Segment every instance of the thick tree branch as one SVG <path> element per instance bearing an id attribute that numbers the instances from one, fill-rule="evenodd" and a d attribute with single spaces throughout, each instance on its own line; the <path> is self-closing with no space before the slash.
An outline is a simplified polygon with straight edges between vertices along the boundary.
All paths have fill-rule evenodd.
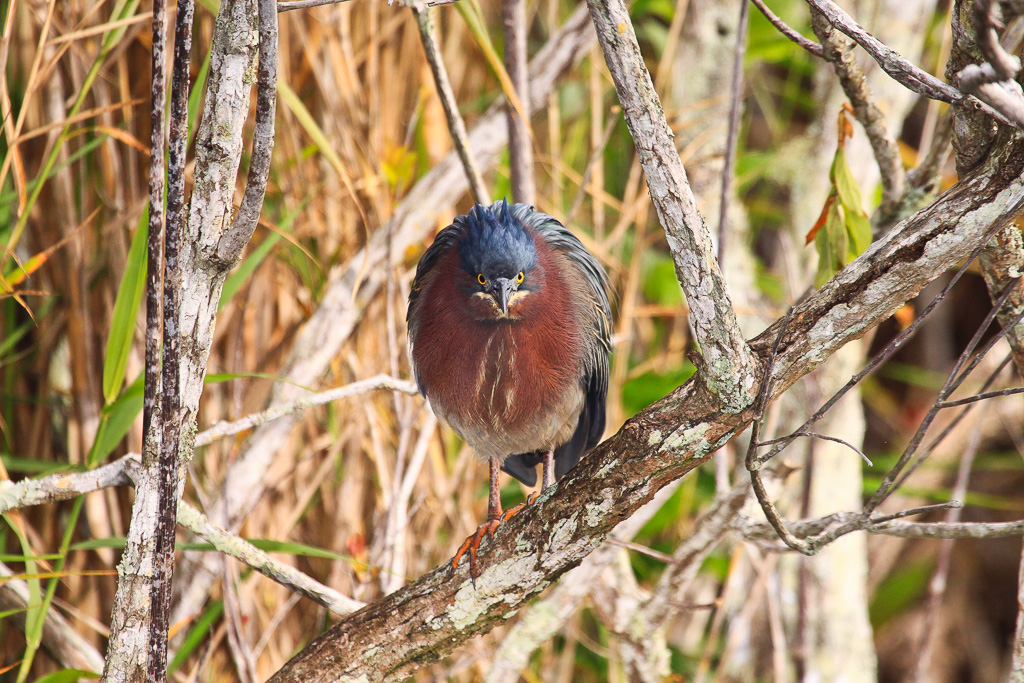
<path id="1" fill-rule="evenodd" d="M 529 663 L 532 653 L 542 644 L 557 634 L 583 601 L 592 594 L 595 585 L 604 571 L 622 552 L 621 544 L 631 540 L 654 515 L 677 488 L 677 483 L 664 488 L 634 514 L 616 526 L 609 536 L 608 541 L 573 569 L 539 601 L 530 606 L 529 612 L 521 616 L 506 634 L 492 661 L 484 683 L 514 683 L 520 679 L 520 673 Z"/>
<path id="2" fill-rule="evenodd" d="M 176 319 L 182 286 L 182 274 L 179 254 L 185 224 L 185 171 L 187 140 L 187 109 L 193 10 L 192 0 L 181 0 L 176 17 L 172 75 L 167 178 L 167 214 L 164 232 L 162 274 L 163 293 L 162 306 L 154 306 L 161 264 L 155 260 L 160 252 L 156 236 L 150 233 L 149 249 L 147 311 L 151 316 L 160 311 L 161 324 L 151 317 L 147 320 L 147 361 L 144 430 L 145 476 L 139 477 L 137 494 L 122 562 L 111 622 L 110 640 L 103 675 L 103 681 L 161 681 L 165 679 L 168 622 L 170 610 L 176 512 L 179 493 L 180 435 L 184 416 L 181 410 L 178 355 L 182 333 Z M 162 136 L 152 133 L 161 148 L 151 150 L 150 186 L 150 211 L 162 216 L 163 188 L 162 177 Z M 162 47 L 154 50 L 154 81 L 162 77 Z M 163 87 L 154 82 L 152 109 L 163 108 Z M 156 335 L 158 328 L 162 330 L 158 382 L 154 374 L 157 366 Z M 163 42 L 162 17 L 154 21 L 154 33 L 160 30 L 159 42 Z M 153 113 L 152 123 L 162 125 L 162 117 Z M 157 220 L 151 220 L 150 231 L 158 229 Z"/>
<path id="3" fill-rule="evenodd" d="M 625 518 L 667 484 L 686 474 L 749 424 L 754 411 L 731 415 L 696 378 L 631 419 L 617 434 L 596 449 L 532 507 L 511 520 L 481 554 L 481 570 L 474 590 L 463 568 L 452 579 L 446 566 L 429 573 L 414 583 L 348 617 L 309 646 L 273 677 L 274 681 L 393 680 L 406 675 L 425 662 L 434 661 L 476 634 L 490 629 L 592 551 L 619 520 Z M 907 219 L 795 309 L 784 331 L 772 380 L 772 397 L 779 395 L 848 342 L 866 333 L 953 264 L 966 257 L 995 223 L 1017 213 L 1024 204 L 1020 142 L 999 147 L 1001 154 L 938 199 L 933 205 Z M 763 361 L 779 334 L 778 322 L 750 344 Z"/>
<path id="4" fill-rule="evenodd" d="M 182 448 L 181 437 L 186 415 L 183 410 L 180 380 L 180 355 L 183 335 L 177 319 L 183 288 L 183 269 L 179 259 L 185 231 L 185 171 L 188 137 L 188 110 L 192 24 L 194 9 L 194 0 L 179 0 L 176 18 L 171 93 L 168 166 L 167 217 L 164 233 L 164 258 L 162 314 L 163 322 L 160 387 L 161 395 L 159 457 L 147 466 L 157 485 L 157 518 L 132 518 L 133 526 L 155 523 L 153 554 L 153 573 L 150 591 L 148 650 L 146 662 L 146 681 L 159 682 L 166 678 L 167 652 L 177 510 L 183 478 L 183 457 L 191 452 Z"/>
<path id="5" fill-rule="evenodd" d="M 718 264 L 706 225 L 697 210 L 694 198 L 657 93 L 644 63 L 626 6 L 622 0 L 588 0 L 588 6 L 642 167 L 645 173 L 652 198 L 674 259 L 676 271 L 690 310 L 690 319 L 700 351 L 697 363 L 710 390 L 721 399 L 726 410 L 739 413 L 753 401 L 754 365 L 739 328 L 725 281 Z"/>
<path id="6" fill-rule="evenodd" d="M 148 649 L 138 634 L 148 632 L 151 617 L 155 620 L 162 612 L 149 600 L 150 588 L 161 583 L 155 558 L 157 537 L 169 552 L 173 551 L 174 516 L 157 536 L 151 523 L 170 507 L 156 495 L 159 486 L 166 501 L 180 498 L 179 457 L 193 452 L 198 407 L 215 323 L 220 291 L 229 270 L 236 264 L 252 228 L 245 217 L 235 225 L 231 221 L 233 197 L 242 148 L 242 133 L 248 111 L 259 34 L 256 0 L 226 0 L 221 5 L 213 35 L 209 82 L 203 116 L 196 140 L 195 176 L 188 220 L 172 215 L 185 193 L 172 182 L 179 167 L 183 174 L 185 158 L 184 105 L 175 97 L 171 115 L 182 122 L 179 129 L 172 125 L 168 204 L 165 289 L 174 296 L 164 299 L 163 414 L 161 449 L 167 457 L 158 473 L 147 467 L 136 482 L 136 497 L 115 600 L 105 680 L 142 680 L 148 668 L 151 679 L 163 679 L 162 646 L 153 640 Z M 175 89 L 187 93 L 190 1 L 179 5 L 179 36 L 176 44 Z M 170 234 L 173 225 L 181 225 L 180 252 L 174 252 Z M 264 139 L 271 119 L 261 112 L 258 127 Z M 261 82 L 264 87 L 272 65 L 266 63 Z M 265 107 L 273 98 L 264 94 L 257 101 Z M 255 196 L 250 196 L 249 204 L 260 204 Z M 271 2 L 262 2 L 265 10 L 272 8 Z M 174 346 L 180 351 L 180 359 L 174 357 Z M 267 142 L 257 142 L 257 153 Z"/>

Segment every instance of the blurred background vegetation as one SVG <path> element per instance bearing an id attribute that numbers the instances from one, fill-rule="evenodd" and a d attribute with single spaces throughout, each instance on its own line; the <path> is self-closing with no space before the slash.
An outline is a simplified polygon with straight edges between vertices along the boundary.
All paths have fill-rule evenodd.
<path id="1" fill-rule="evenodd" d="M 14 479 L 93 467 L 141 446 L 142 315 L 131 295 L 143 272 L 149 113 L 150 14 L 142 0 L 8 0 L 0 4 L 5 79 L 0 90 L 0 475 Z M 225 285 L 200 416 L 200 429 L 263 409 L 299 327 L 315 310 L 333 276 L 389 217 L 410 188 L 450 150 L 450 139 L 410 11 L 375 0 L 354 0 L 345 4 L 282 14 L 278 121 L 272 171 L 262 218 L 244 260 Z M 420 399 L 380 393 L 308 411 L 267 474 L 271 485 L 240 531 L 245 538 L 275 540 L 278 556 L 343 592 L 364 601 L 445 561 L 486 510 L 485 468 L 451 434 L 434 428 Z M 600 53 L 596 47 L 563 79 L 533 122 L 539 208 L 565 220 L 607 266 L 617 294 L 609 431 L 689 377 L 687 311 Z M 814 280 L 813 246 L 802 247 L 809 224 L 795 221 L 789 202 L 809 140 L 836 120 L 816 89 L 830 71 L 751 13 L 735 186 L 748 222 L 729 253 L 751 253 L 747 315 L 769 322 Z M 16 610 L 0 611 L 0 680 L 32 680 L 62 667 L 40 644 L 43 615 L 58 613 L 102 653 L 132 495 L 121 487 L 6 515 L 0 525 L 0 560 L 28 585 L 32 596 L 26 629 L 15 625 Z M 263 680 L 332 620 L 323 609 L 241 566 L 215 586 L 199 613 L 174 625 L 174 680 Z M 866 488 L 872 490 L 907 440 L 990 303 L 980 278 L 970 274 L 914 344 L 864 385 Z M 1002 676 L 1013 631 L 1020 541 L 957 541 L 941 615 L 944 681 L 996 681 Z M 913 665 L 906 634 L 920 630 L 939 543 L 872 538 L 868 585 L 880 680 L 903 680 Z M 725 88 L 716 101 L 686 102 L 687 73 L 674 69 L 687 12 L 709 0 L 635 0 L 630 11 L 690 174 L 720 168 L 721 154 L 701 138 L 729 95 Z M 744 546 L 730 543 L 713 552 L 701 570 L 693 606 L 679 610 L 667 635 L 675 680 L 731 680 L 728 599 L 722 592 Z M 501 50 L 500 8 L 494 3 L 463 0 L 435 11 L 447 64 L 463 115 L 471 126 L 502 91 L 486 54 Z M 1024 508 L 1022 402 L 1004 399 L 971 427 L 983 433 L 963 519 L 1019 519 Z M 408 377 L 403 312 L 411 270 L 432 236 L 425 234 L 365 313 L 320 386 L 335 386 L 383 372 Z M 521 675 L 525 681 L 620 681 L 614 633 L 593 604 L 584 604 L 555 639 L 542 645 Z M 715 470 L 710 464 L 687 478 L 634 541 L 653 552 L 629 552 L 639 586 L 653 586 L 671 553 L 715 495 Z M 427 456 L 411 496 L 402 575 L 384 581 L 380 543 L 395 461 L 429 428 Z M 227 467 L 245 447 L 245 434 L 197 450 L 184 496 L 201 508 L 215 497 Z M 498 627 L 417 679 L 481 680 L 507 627 Z M 199 0 L 195 21 L 190 130 L 201 107 L 216 0 Z M 904 491 L 903 502 L 948 500 L 957 462 L 951 456 L 929 460 Z M 896 129 L 905 163 L 912 167 L 935 130 L 938 107 L 919 100 Z M 948 2 L 931 7 L 916 62 L 941 76 L 949 43 Z M 530 53 L 535 53 L 576 6 L 564 0 L 530 1 Z M 805 5 L 797 0 L 775 0 L 773 9 L 804 35 L 811 35 Z M 914 315 L 912 306 L 874 333 L 869 346 L 877 350 Z M 769 643 L 752 670 L 759 680 L 773 680 L 769 636 L 752 632 L 748 638 Z M 485 175 L 495 199 L 508 194 L 507 159 Z M 467 195 L 436 218 L 437 230 L 471 205 Z M 505 504 L 521 501 L 528 491 L 504 479 Z M 249 645 L 246 667 L 228 641 L 239 634 Z M 717 227 L 717 202 L 701 201 L 710 228 Z M 877 190 L 862 186 L 869 212 L 878 202 Z M 765 601 L 764 591 L 750 590 L 749 601 Z M 955 182 L 951 164 L 943 186 Z"/>

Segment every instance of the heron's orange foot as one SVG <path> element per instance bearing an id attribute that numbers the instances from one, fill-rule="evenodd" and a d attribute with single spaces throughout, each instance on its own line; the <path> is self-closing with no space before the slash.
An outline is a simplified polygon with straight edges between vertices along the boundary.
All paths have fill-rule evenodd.
<path id="1" fill-rule="evenodd" d="M 501 524 L 509 519 L 525 507 L 534 503 L 540 494 L 535 492 L 530 495 L 525 503 L 521 503 L 505 511 L 497 518 L 491 519 L 479 526 L 475 533 L 469 536 L 459 548 L 451 561 L 451 567 L 453 571 L 457 568 L 463 557 L 468 552 L 470 560 L 470 576 L 475 588 L 475 580 L 477 576 L 476 564 L 478 549 L 485 536 L 490 536 L 492 540 L 495 532 Z"/>
<path id="2" fill-rule="evenodd" d="M 498 520 L 503 523 L 519 512 L 525 507 L 532 506 L 539 496 L 539 492 L 533 492 L 528 497 L 526 503 L 521 503 L 505 511 Z"/>
<path id="3" fill-rule="evenodd" d="M 489 536 L 493 539 L 494 533 L 506 517 L 504 515 L 495 519 L 491 519 L 479 526 L 475 533 L 469 536 L 460 547 L 452 559 L 451 566 L 453 571 L 457 568 L 463 556 L 468 552 L 470 560 L 470 575 L 475 587 L 475 579 L 477 575 L 476 564 L 478 549 L 484 537 Z"/>

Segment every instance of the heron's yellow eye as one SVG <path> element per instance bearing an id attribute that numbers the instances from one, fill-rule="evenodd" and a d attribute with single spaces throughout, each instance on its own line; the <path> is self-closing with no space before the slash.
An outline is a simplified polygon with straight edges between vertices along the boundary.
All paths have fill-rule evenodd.
<path id="1" fill-rule="evenodd" d="M 486 286 L 487 282 L 487 278 L 481 273 L 482 274 L 478 274 L 478 278 L 477 278 L 480 285 L 485 286 Z"/>
<path id="2" fill-rule="evenodd" d="M 517 275 L 516 278 L 516 282 L 520 284 L 523 282 L 524 278 L 524 272 L 520 271 Z"/>

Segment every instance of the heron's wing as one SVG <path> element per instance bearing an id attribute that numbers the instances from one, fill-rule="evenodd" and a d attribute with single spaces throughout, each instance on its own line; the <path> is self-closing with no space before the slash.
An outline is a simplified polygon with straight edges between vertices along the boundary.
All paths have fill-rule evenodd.
<path id="1" fill-rule="evenodd" d="M 417 266 L 415 275 L 410 287 L 406 319 L 408 327 L 408 336 L 411 347 L 419 325 L 419 314 L 418 301 L 423 291 L 438 273 L 434 268 L 438 263 L 443 255 L 455 246 L 464 229 L 462 223 L 457 221 L 439 232 L 432 243 L 423 254 Z M 415 379 L 421 394 L 426 395 L 418 373 L 414 370 Z"/>
<path id="2" fill-rule="evenodd" d="M 432 272 L 433 268 L 445 253 L 456 244 L 463 231 L 461 223 L 457 222 L 441 230 L 436 236 L 433 242 L 422 255 L 418 264 L 410 289 L 406 319 L 410 324 L 414 324 L 416 307 L 420 295 Z"/>
<path id="3" fill-rule="evenodd" d="M 548 244 L 562 252 L 577 269 L 587 284 L 586 290 L 589 308 L 584 316 L 592 326 L 593 334 L 587 342 L 588 353 L 585 375 L 582 379 L 586 394 L 584 403 L 575 432 L 569 441 L 555 450 L 556 477 L 560 477 L 575 465 L 584 454 L 599 443 L 604 431 L 606 419 L 605 406 L 610 373 L 609 356 L 611 349 L 611 309 L 608 294 L 609 284 L 607 275 L 599 262 L 583 245 L 579 239 L 554 218 L 525 204 L 514 204 L 511 208 L 513 215 L 525 225 L 541 236 Z"/>
<path id="4" fill-rule="evenodd" d="M 506 458 L 501 467 L 503 471 L 512 476 L 528 487 L 536 486 L 537 480 L 536 466 L 542 462 L 543 458 L 543 452 L 532 452 L 530 453 L 516 454 Z"/>

